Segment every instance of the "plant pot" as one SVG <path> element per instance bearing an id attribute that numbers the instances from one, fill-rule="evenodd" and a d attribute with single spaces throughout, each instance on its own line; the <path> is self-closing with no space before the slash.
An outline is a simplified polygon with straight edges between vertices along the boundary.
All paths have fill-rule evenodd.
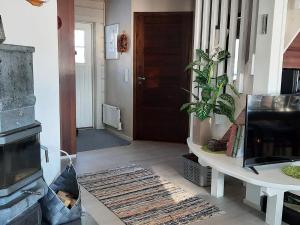
<path id="1" fill-rule="evenodd" d="M 193 124 L 192 141 L 193 143 L 202 146 L 207 145 L 209 138 L 210 140 L 212 136 L 211 127 L 211 119 L 207 119 L 203 121 L 195 117 L 193 117 Z"/>

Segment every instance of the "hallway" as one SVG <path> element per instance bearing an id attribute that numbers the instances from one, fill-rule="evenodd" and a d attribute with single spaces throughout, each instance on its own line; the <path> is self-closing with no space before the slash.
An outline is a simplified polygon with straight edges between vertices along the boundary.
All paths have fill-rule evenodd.
<path id="1" fill-rule="evenodd" d="M 107 151 L 99 150 L 83 152 L 78 152 L 75 164 L 79 175 L 86 173 L 95 172 L 106 169 L 119 167 L 134 164 L 140 165 L 146 168 L 151 168 L 155 173 L 187 191 L 192 194 L 198 195 L 219 207 L 227 213 L 195 224 L 199 224 L 246 225 L 264 225 L 264 215 L 261 213 L 247 206 L 242 202 L 244 195 L 244 189 L 241 182 L 230 178 L 226 178 L 225 189 L 225 197 L 218 199 L 210 197 L 210 188 L 203 188 L 195 185 L 183 178 L 182 171 L 182 166 L 181 155 L 188 153 L 187 145 L 170 143 L 152 142 L 134 141 L 131 145 L 111 148 Z M 82 187 L 83 205 L 88 213 L 92 215 L 99 224 L 104 225 L 123 225 L 122 221 L 100 202 L 85 190 Z"/>

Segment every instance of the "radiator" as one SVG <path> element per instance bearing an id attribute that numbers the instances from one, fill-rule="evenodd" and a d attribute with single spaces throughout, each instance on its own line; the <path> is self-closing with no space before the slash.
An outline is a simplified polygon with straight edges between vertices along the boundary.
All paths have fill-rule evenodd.
<path id="1" fill-rule="evenodd" d="M 103 104 L 103 123 L 106 125 L 108 125 L 115 128 L 119 130 L 122 130 L 121 117 L 121 111 L 118 107 L 105 104 Z"/>

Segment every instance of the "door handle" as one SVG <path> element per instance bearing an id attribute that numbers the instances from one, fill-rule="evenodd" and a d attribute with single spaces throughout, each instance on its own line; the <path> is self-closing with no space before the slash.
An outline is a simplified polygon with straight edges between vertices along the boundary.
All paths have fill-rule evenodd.
<path id="1" fill-rule="evenodd" d="M 140 81 L 145 81 L 146 79 L 146 77 L 144 76 L 139 76 L 136 78 Z"/>

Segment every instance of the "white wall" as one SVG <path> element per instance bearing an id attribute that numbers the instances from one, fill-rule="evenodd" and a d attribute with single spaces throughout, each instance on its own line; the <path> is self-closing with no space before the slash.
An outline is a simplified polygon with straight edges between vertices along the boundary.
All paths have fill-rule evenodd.
<path id="1" fill-rule="evenodd" d="M 60 169 L 60 158 L 58 150 L 60 146 L 60 128 L 59 105 L 59 84 L 58 61 L 58 49 L 57 26 L 57 6 L 55 0 L 49 2 L 42 7 L 34 7 L 24 0 L 0 0 L 0 14 L 2 18 L 7 39 L 5 43 L 35 47 L 36 51 L 33 58 L 33 64 L 35 88 L 35 94 L 37 98 L 36 109 L 36 119 L 42 123 L 41 143 L 50 148 L 50 164 L 44 165 L 45 158 L 42 154 L 45 178 L 49 182 L 56 176 Z"/>
<path id="2" fill-rule="evenodd" d="M 164 12 L 189 11 L 194 11 L 194 0 L 132 0 L 133 11 L 136 12 Z"/>
<path id="3" fill-rule="evenodd" d="M 258 22 L 256 42 L 255 60 L 254 71 L 254 75 L 253 94 L 279 94 L 281 89 L 281 82 L 282 70 L 284 47 L 284 40 L 286 24 L 287 4 L 288 4 L 287 0 L 265 0 L 259 1 Z M 267 34 L 262 34 L 262 15 L 268 14 L 268 27 Z"/>
<path id="4" fill-rule="evenodd" d="M 123 127 L 121 134 L 131 139 L 133 134 L 133 80 L 132 57 L 132 53 L 133 49 L 131 44 L 129 47 L 129 52 L 121 54 L 119 60 L 106 60 L 106 88 L 105 92 L 106 103 L 111 105 L 118 106 L 121 110 L 121 119 Z M 131 15 L 132 13 L 131 0 L 108 0 L 106 3 L 106 25 L 119 24 L 119 31 L 121 32 L 125 31 L 130 37 L 132 40 L 132 20 Z M 124 78 L 124 74 L 126 70 L 129 70 L 130 75 L 127 83 Z"/>

